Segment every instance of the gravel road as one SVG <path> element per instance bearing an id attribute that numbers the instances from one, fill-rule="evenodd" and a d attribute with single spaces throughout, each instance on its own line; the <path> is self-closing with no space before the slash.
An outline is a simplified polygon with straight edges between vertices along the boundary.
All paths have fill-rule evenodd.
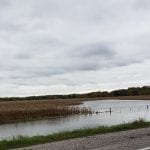
<path id="1" fill-rule="evenodd" d="M 26 148 L 18 149 L 16 150 L 137 150 L 145 148 L 147 149 L 145 150 L 150 150 L 150 148 L 146 148 L 148 147 L 150 147 L 150 128 L 141 129 L 132 130 L 128 131 L 125 131 L 113 133 L 104 134 L 100 135 L 92 136 L 81 138 L 67 140 L 56 142 L 45 144 L 34 146 Z"/>

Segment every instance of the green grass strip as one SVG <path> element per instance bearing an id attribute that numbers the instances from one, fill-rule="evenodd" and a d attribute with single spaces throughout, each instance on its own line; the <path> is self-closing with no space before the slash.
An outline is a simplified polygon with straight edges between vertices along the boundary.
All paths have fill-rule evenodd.
<path id="1" fill-rule="evenodd" d="M 58 133 L 52 134 L 46 136 L 42 136 L 24 137 L 20 136 L 20 137 L 15 138 L 11 140 L 4 140 L 0 141 L 0 150 L 5 150 L 13 148 L 17 148 L 34 145 L 39 144 L 50 143 L 50 142 L 63 140 L 76 138 L 90 136 L 100 134 L 110 133 L 113 132 L 129 130 L 134 129 L 150 127 L 150 122 L 147 122 L 141 119 L 139 120 L 137 120 L 130 123 L 123 124 L 111 126 L 101 126 L 94 128 L 90 128 L 80 129 L 72 131 L 66 131 Z"/>

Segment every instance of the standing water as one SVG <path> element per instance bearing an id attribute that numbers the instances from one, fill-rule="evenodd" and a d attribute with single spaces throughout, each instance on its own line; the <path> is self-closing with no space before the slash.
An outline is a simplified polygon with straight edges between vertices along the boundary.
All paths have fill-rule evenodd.
<path id="1" fill-rule="evenodd" d="M 42 120 L 38 121 L 33 121 L 16 123 L 0 125 L 0 140 L 20 136 L 18 135 L 25 136 L 46 135 L 51 133 L 69 130 L 71 130 L 90 127 L 94 127 L 102 125 L 109 125 L 107 126 L 130 122 L 137 119 L 142 118 L 148 121 L 150 121 L 150 101 L 136 100 L 101 100 L 99 101 L 87 101 L 80 105 L 79 107 L 86 107 L 91 108 L 94 113 L 89 115 L 77 115 L 58 118 Z"/>

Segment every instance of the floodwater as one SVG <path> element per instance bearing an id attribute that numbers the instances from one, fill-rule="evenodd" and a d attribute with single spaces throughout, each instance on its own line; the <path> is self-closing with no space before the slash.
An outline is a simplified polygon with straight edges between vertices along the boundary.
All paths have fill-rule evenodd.
<path id="1" fill-rule="evenodd" d="M 81 105 L 78 107 L 86 107 L 91 108 L 94 113 L 90 115 L 77 115 L 58 118 L 42 120 L 25 122 L 16 123 L 0 125 L 0 140 L 5 139 L 10 139 L 14 137 L 21 136 L 45 135 L 57 132 L 69 130 L 80 129 L 80 128 L 95 127 L 101 125 L 109 125 L 107 126 L 123 123 L 130 122 L 137 119 L 142 118 L 143 118 L 148 121 L 150 121 L 150 101 L 136 100 L 102 100 L 98 101 L 87 101 L 85 102 Z"/>

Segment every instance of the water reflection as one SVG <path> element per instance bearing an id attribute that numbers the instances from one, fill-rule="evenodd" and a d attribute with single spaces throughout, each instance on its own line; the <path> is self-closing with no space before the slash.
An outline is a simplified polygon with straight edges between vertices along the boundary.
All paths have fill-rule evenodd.
<path id="1" fill-rule="evenodd" d="M 77 115 L 66 117 L 56 118 L 44 120 L 25 122 L 18 123 L 14 124 L 10 124 L 0 125 L 0 139 L 7 138 L 11 138 L 20 135 L 26 136 L 41 135 L 46 135 L 52 133 L 66 130 L 70 130 L 88 127 L 95 127 L 99 125 L 112 125 L 127 122 L 132 121 L 139 118 L 145 118 L 145 119 L 150 121 L 150 114 L 149 116 L 150 108 L 150 101 L 131 101 L 123 100 L 125 101 L 119 100 L 104 100 L 102 101 L 91 101 L 83 102 L 85 103 L 79 106 L 82 107 L 89 107 L 96 113 L 94 113 L 90 115 Z"/>

